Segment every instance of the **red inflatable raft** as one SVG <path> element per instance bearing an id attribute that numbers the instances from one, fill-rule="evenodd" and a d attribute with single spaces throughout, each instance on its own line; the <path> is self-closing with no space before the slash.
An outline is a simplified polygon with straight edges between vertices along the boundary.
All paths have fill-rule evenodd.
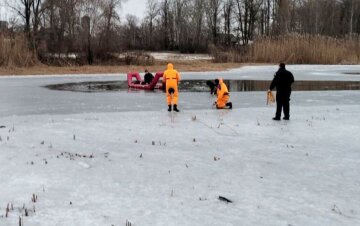
<path id="1" fill-rule="evenodd" d="M 155 76 L 150 84 L 144 84 L 144 82 L 138 72 L 133 72 L 127 74 L 128 87 L 131 88 L 142 89 L 149 90 L 158 89 L 162 89 L 163 86 L 162 79 L 161 80 L 159 79 L 163 77 L 163 72 L 157 72 Z M 132 79 L 135 78 L 134 80 Z"/>

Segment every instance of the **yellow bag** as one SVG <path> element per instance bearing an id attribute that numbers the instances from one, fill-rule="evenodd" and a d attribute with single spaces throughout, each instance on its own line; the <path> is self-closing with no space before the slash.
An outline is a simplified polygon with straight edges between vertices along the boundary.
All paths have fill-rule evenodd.
<path id="1" fill-rule="evenodd" d="M 267 105 L 274 103 L 275 103 L 275 99 L 273 93 L 270 91 L 268 91 L 267 94 Z"/>

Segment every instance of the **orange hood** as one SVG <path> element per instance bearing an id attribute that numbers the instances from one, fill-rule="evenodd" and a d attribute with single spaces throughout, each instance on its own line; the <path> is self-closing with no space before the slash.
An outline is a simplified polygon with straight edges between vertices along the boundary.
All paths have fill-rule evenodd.
<path id="1" fill-rule="evenodd" d="M 168 71 L 169 70 L 173 70 L 174 67 L 172 63 L 169 63 L 167 66 Z"/>

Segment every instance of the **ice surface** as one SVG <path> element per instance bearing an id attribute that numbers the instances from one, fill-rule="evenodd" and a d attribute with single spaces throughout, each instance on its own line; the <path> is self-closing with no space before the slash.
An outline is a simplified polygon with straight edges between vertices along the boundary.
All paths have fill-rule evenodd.
<path id="1" fill-rule="evenodd" d="M 69 226 L 125 225 L 126 219 L 134 225 L 243 225 L 247 226 L 260 225 L 276 226 L 303 225 L 315 226 L 324 225 L 360 225 L 360 143 L 357 139 L 360 135 L 360 91 L 293 92 L 290 121 L 273 122 L 274 106 L 265 106 L 265 94 L 261 92 L 231 93 L 231 99 L 236 107 L 232 110 L 217 110 L 210 108 L 214 99 L 206 93 L 180 93 L 180 113 L 167 113 L 164 93 L 150 92 L 135 92 L 83 93 L 54 91 L 41 87 L 50 84 L 69 82 L 114 80 L 114 76 L 57 76 L 59 77 L 0 78 L 0 124 L 7 127 L 0 129 L 0 175 L 0 225 L 13 226 L 18 225 L 18 217 L 23 216 L 24 226 L 46 226 L 50 225 Z M 10 201 L 15 208 L 5 218 L 5 207 Z M 333 79 L 359 78 L 357 76 L 339 75 Z M 219 195 L 234 201 L 228 204 L 219 200 Z M 36 203 L 30 202 L 33 194 L 39 196 Z M 23 204 L 29 211 L 29 217 L 24 216 Z"/>
<path id="2" fill-rule="evenodd" d="M 287 65 L 286 68 L 292 72 L 296 80 L 303 80 L 310 81 L 314 80 L 341 81 L 360 81 L 360 65 Z M 276 65 L 272 65 L 268 66 L 246 66 L 241 68 L 235 69 L 230 70 L 226 72 L 209 72 L 187 73 L 183 73 L 186 79 L 190 79 L 195 77 L 199 75 L 205 79 L 211 79 L 215 77 L 221 77 L 225 79 L 236 79 L 259 80 L 272 80 L 274 74 L 279 67 Z M 346 74 L 348 73 L 354 73 L 352 74 Z"/>
<path id="3" fill-rule="evenodd" d="M 50 77 L 46 76 L 36 77 L 10 77 L 0 78 L 0 116 L 42 114 L 67 114 L 93 112 L 145 111 L 152 111 L 164 108 L 164 95 L 160 92 L 146 92 L 142 91 L 122 92 L 90 93 L 77 93 L 49 90 L 42 86 L 71 82 L 124 80 L 127 78 L 122 75 L 117 76 L 111 75 L 78 75 L 76 76 L 60 76 Z M 342 72 L 353 72 L 360 71 L 360 65 L 350 66 L 318 66 L 289 65 L 289 70 L 293 71 L 296 80 L 310 80 L 316 78 L 322 80 L 360 81 L 360 75 L 356 75 L 342 74 Z M 260 79 L 271 80 L 276 69 L 276 66 L 251 66 L 225 72 L 183 73 L 182 76 L 185 79 L 213 79 L 220 76 L 229 79 Z M 300 105 L 313 105 L 312 101 L 316 101 L 316 105 L 321 105 L 328 104 L 334 101 L 334 95 L 342 104 L 350 104 L 359 103 L 360 92 L 348 92 L 339 91 L 335 92 L 294 92 L 292 98 L 293 104 Z M 205 93 L 181 93 L 179 106 L 183 109 L 208 109 L 214 99 Z M 265 94 L 261 92 L 241 93 L 232 92 L 231 97 L 234 103 L 234 108 L 251 107 L 259 107 L 264 105 Z M 324 75 L 314 75 L 314 70 L 321 70 Z"/>
<path id="4" fill-rule="evenodd" d="M 9 117 L 1 117 L 1 123 L 7 125 L 8 129 L 1 129 L 0 156 L 1 189 L 0 198 L 3 213 L 7 202 L 13 202 L 16 210 L 11 212 L 9 218 L 0 218 L 0 225 L 16 225 L 23 204 L 30 208 L 35 205 L 37 211 L 24 219 L 26 226 L 53 225 L 123 225 L 127 218 L 135 225 L 332 225 L 360 225 L 360 176 L 360 144 L 357 140 L 360 134 L 359 105 L 335 105 L 320 107 L 293 107 L 291 122 L 274 122 L 270 119 L 275 110 L 270 107 L 236 109 L 232 111 L 194 110 L 172 115 L 164 111 L 104 113 L 91 113 L 71 115 L 44 115 Z M 226 197 L 235 203 L 227 204 L 218 200 L 218 196 Z M 29 199 L 34 192 L 38 197 L 38 202 L 34 204 Z"/>

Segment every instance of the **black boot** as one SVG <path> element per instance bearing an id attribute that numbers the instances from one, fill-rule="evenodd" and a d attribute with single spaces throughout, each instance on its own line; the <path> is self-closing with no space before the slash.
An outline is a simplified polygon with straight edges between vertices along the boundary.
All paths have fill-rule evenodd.
<path id="1" fill-rule="evenodd" d="M 229 102 L 227 103 L 226 104 L 227 107 L 228 105 L 229 109 L 232 109 L 232 102 Z"/>
<path id="2" fill-rule="evenodd" d="M 172 106 L 170 105 L 168 105 L 168 111 L 171 112 L 172 110 Z"/>
<path id="3" fill-rule="evenodd" d="M 175 110 L 173 111 L 179 112 L 178 108 L 177 110 L 177 105 L 175 104 L 173 109 Z"/>

